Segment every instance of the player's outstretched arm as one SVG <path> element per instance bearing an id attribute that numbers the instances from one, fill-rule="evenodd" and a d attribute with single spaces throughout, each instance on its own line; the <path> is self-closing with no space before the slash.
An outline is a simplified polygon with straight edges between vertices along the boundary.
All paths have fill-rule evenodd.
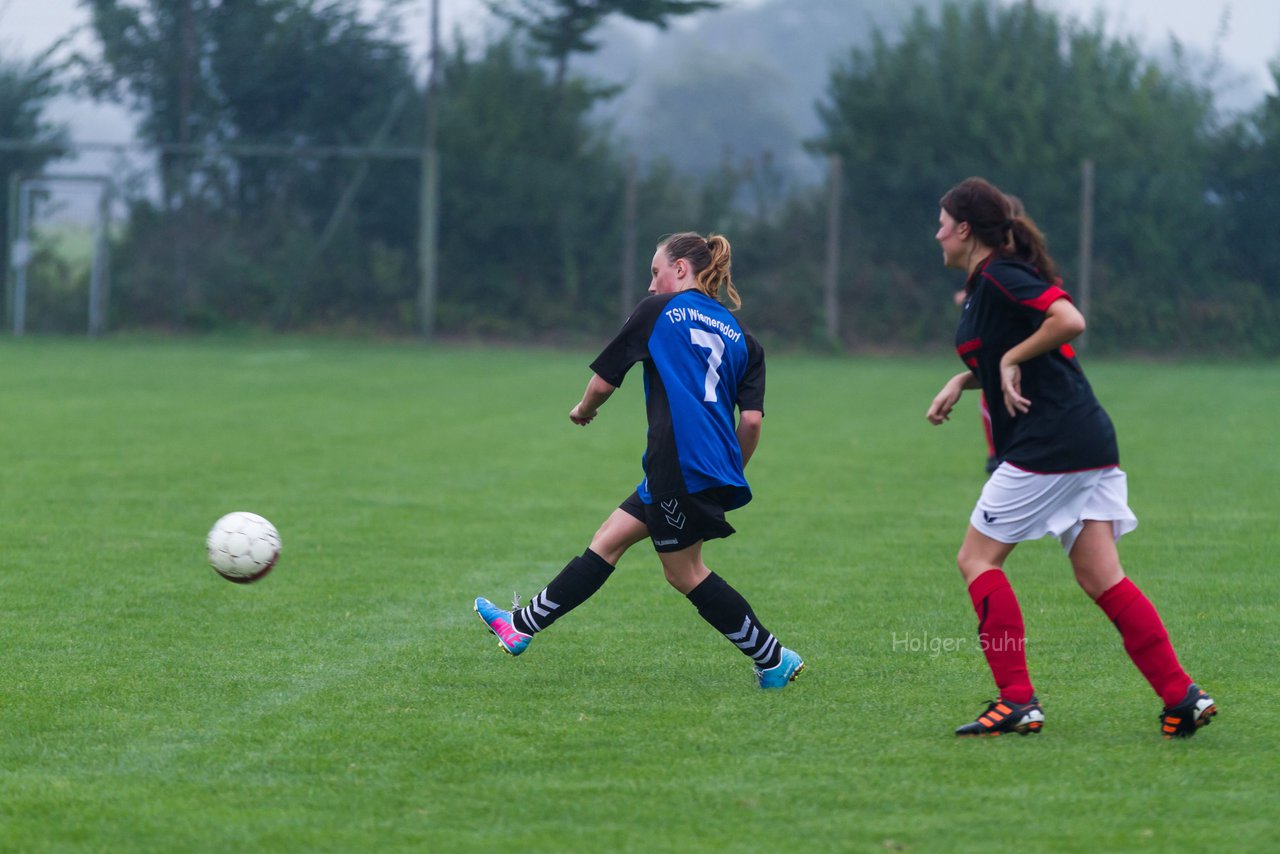
<path id="1" fill-rule="evenodd" d="M 569 414 L 570 421 L 582 427 L 588 424 L 596 417 L 600 406 L 615 392 L 616 387 L 607 382 L 593 372 L 585 390 L 581 401 L 573 407 Z"/>

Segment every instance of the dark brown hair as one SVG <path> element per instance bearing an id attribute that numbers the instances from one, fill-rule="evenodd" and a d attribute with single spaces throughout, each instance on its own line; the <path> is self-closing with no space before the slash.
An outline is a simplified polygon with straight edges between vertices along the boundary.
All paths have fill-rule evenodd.
<path id="1" fill-rule="evenodd" d="M 1045 280 L 1053 282 L 1058 276 L 1056 265 L 1048 251 L 1046 240 L 1034 222 L 1024 211 L 1020 199 L 1006 195 L 991 183 L 979 177 L 970 177 L 952 187 L 940 200 L 940 206 L 958 223 L 967 221 L 975 238 L 984 245 L 1001 251 L 1033 266 Z"/>
<path id="2" fill-rule="evenodd" d="M 672 263 L 683 258 L 691 264 L 694 271 L 697 290 L 719 301 L 720 288 L 724 287 L 725 301 L 734 311 L 741 307 L 741 300 L 733 284 L 731 276 L 731 245 L 725 236 L 712 233 L 705 238 L 694 232 L 684 232 L 663 237 L 658 244 L 658 249 L 664 249 L 668 261 Z"/>

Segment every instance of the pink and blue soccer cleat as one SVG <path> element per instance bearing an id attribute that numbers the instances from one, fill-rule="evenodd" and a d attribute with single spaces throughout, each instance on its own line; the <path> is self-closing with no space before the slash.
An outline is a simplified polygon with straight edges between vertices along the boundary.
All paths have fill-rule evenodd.
<path id="1" fill-rule="evenodd" d="M 755 675 L 760 689 L 779 689 L 784 688 L 797 677 L 804 668 L 804 663 L 799 655 L 793 651 L 784 647 L 781 653 L 781 659 L 778 665 L 768 669 L 754 668 Z"/>
<path id="2" fill-rule="evenodd" d="M 511 624 L 512 613 L 499 608 L 483 597 L 478 597 L 474 603 L 474 610 L 482 621 L 497 637 L 500 645 L 504 651 L 513 656 L 518 656 L 527 648 L 534 636 L 519 631 Z"/>

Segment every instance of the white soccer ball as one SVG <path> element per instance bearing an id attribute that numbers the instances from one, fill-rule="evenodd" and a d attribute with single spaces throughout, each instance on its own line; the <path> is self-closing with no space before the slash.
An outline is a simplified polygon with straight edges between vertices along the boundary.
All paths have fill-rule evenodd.
<path id="1" fill-rule="evenodd" d="M 214 524 L 207 537 L 207 547 L 210 564 L 215 571 L 224 578 L 235 583 L 247 584 L 261 579 L 275 566 L 281 550 L 281 539 L 274 525 L 262 516 L 250 512 L 236 511 L 223 516 Z"/>

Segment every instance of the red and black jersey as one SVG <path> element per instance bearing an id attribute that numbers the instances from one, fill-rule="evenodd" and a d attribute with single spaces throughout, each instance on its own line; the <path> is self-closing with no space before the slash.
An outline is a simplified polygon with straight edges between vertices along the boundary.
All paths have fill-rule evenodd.
<path id="1" fill-rule="evenodd" d="M 996 253 L 981 264 L 966 282 L 967 297 L 956 335 L 957 353 L 979 380 L 990 409 L 992 437 L 997 457 L 1025 470 L 1038 473 L 1061 473 L 1118 465 L 1118 450 L 1114 427 L 1093 392 L 1070 345 L 1065 345 L 1021 364 L 1021 392 L 1031 403 L 1030 410 L 1011 418 L 1003 403 L 999 365 L 1004 354 L 1038 330 L 1050 305 L 1060 298 L 1071 299 L 1058 282 L 1048 283 L 1031 265 Z"/>

